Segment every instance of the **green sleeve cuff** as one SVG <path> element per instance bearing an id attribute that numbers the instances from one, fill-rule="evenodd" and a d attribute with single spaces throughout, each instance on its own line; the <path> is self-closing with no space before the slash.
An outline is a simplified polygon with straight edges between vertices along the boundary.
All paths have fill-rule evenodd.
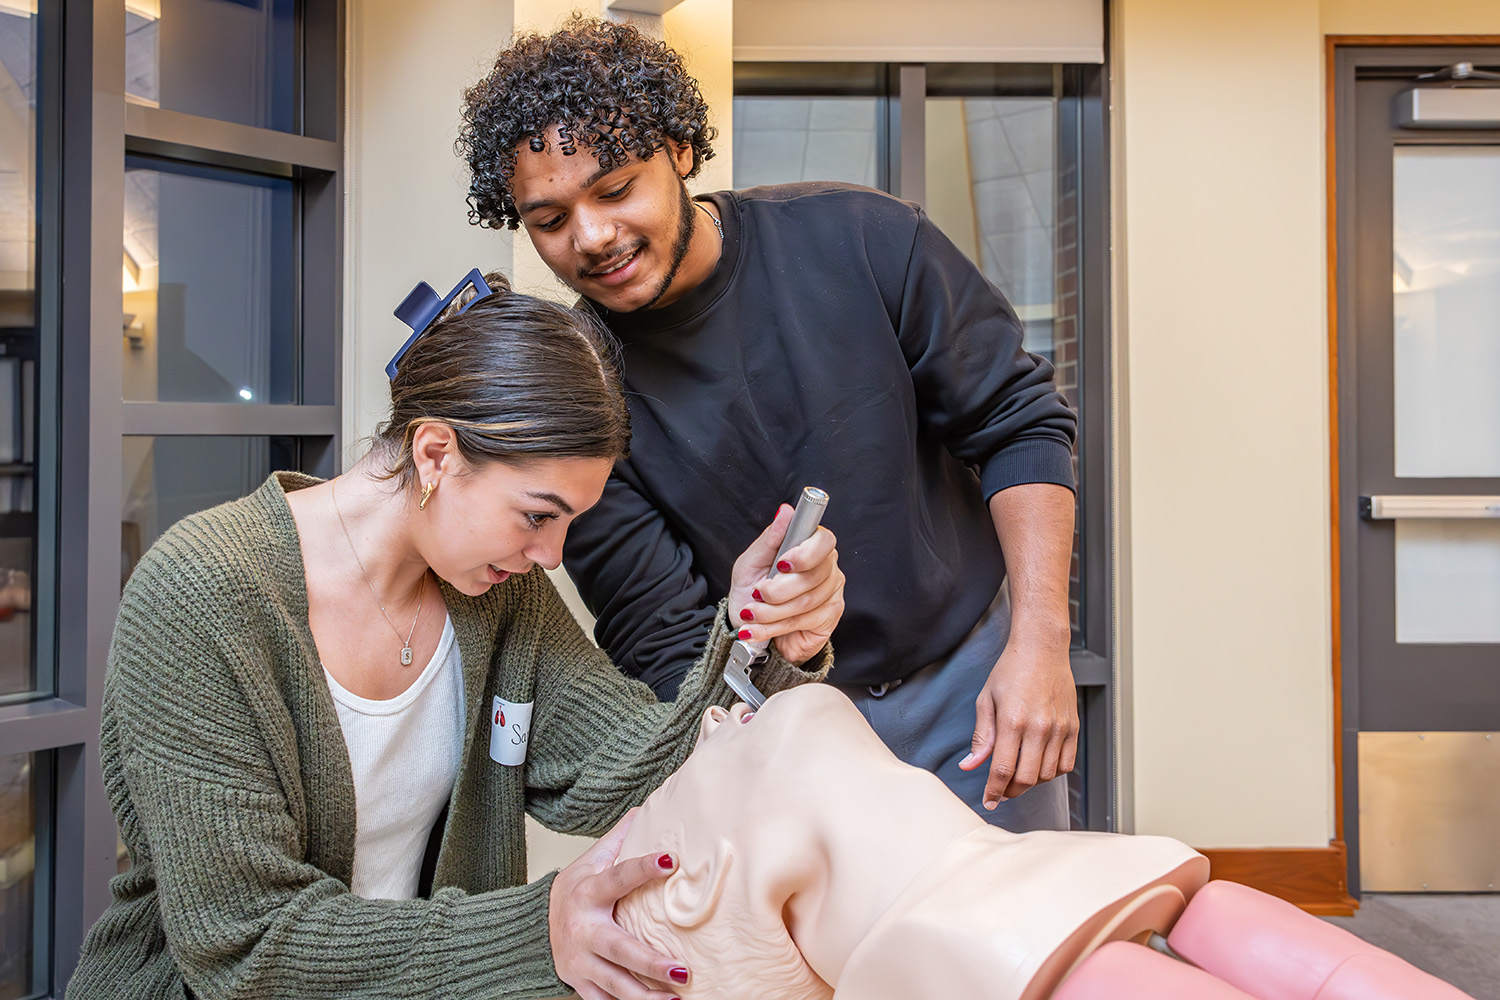
<path id="1" fill-rule="evenodd" d="M 793 664 L 780 654 L 773 639 L 768 648 L 768 658 L 759 666 L 755 685 L 766 695 L 796 686 L 825 680 L 833 665 L 833 651 L 831 643 L 826 643 L 822 649 L 802 665 Z M 716 669 L 721 676 L 739 627 L 730 621 L 727 598 L 720 602 L 713 629 L 709 635 L 705 659 L 710 664 L 717 664 Z"/>

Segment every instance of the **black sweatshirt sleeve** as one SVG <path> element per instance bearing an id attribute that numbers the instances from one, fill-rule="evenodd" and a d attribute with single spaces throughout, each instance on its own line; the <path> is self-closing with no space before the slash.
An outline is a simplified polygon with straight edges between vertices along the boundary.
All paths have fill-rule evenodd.
<path id="1" fill-rule="evenodd" d="M 985 500 L 1006 487 L 1045 481 L 1075 488 L 1070 455 L 1076 431 L 1076 416 L 1055 387 L 1051 363 L 1024 350 L 1022 324 L 1004 297 L 920 209 L 899 301 L 886 300 L 910 369 L 922 417 L 956 458 L 978 469 Z"/>
<path id="2" fill-rule="evenodd" d="M 630 483 L 627 459 L 617 465 L 598 504 L 572 523 L 565 544 L 565 566 L 596 621 L 595 639 L 622 671 L 647 683 L 661 700 L 673 700 L 685 673 L 702 654 L 717 609 L 704 578 L 694 570 L 691 549 L 672 534 L 667 518 Z"/>

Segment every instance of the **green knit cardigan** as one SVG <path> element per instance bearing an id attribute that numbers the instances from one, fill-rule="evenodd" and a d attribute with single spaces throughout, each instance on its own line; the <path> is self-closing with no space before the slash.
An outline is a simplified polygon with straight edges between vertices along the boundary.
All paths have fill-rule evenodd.
<path id="1" fill-rule="evenodd" d="M 647 686 L 622 676 L 583 634 L 542 570 L 535 569 L 471 598 L 442 586 L 463 663 L 467 724 L 430 897 L 403 901 L 366 900 L 350 894 L 355 838 L 355 793 L 346 747 L 310 629 L 303 560 L 285 493 L 317 482 L 299 474 L 276 473 L 251 496 L 187 518 L 168 531 L 141 560 L 124 592 L 109 657 L 101 739 L 104 779 L 132 866 L 111 882 L 112 903 L 88 935 L 68 998 L 133 998 L 536 997 L 567 993 L 553 966 L 548 931 L 550 876 L 526 883 L 525 812 L 556 831 L 597 836 L 648 795 L 691 751 L 703 708 L 734 700 L 720 675 L 733 637 L 722 613 L 675 703 L 657 703 Z M 489 709 L 493 696 L 535 705 L 525 765 L 504 767 L 488 757 Z M 821 678 L 832 663 L 828 648 L 801 670 L 774 656 L 761 680 L 770 691 Z"/>

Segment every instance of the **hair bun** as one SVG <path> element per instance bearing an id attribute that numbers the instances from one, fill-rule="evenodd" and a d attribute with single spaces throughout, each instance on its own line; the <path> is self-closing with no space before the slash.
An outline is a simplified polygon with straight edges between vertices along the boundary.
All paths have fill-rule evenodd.
<path id="1" fill-rule="evenodd" d="M 434 322 L 440 322 L 453 318 L 478 297 L 478 290 L 472 286 L 467 287 L 446 306 Z M 484 273 L 483 278 L 490 290 L 490 294 L 496 296 L 506 296 L 514 294 L 509 279 L 501 272 L 497 270 Z"/>
<path id="2" fill-rule="evenodd" d="M 484 276 L 484 280 L 491 290 L 492 294 L 510 294 L 512 290 L 509 278 L 499 270 L 486 272 Z"/>

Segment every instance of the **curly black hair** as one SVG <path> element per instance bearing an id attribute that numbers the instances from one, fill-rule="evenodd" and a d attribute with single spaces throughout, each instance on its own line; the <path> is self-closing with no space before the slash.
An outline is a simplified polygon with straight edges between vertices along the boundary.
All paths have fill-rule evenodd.
<path id="1" fill-rule="evenodd" d="M 500 54 L 488 75 L 464 93 L 463 121 L 455 147 L 469 165 L 472 180 L 467 198 L 471 225 L 516 229 L 521 222 L 510 190 L 520 142 L 528 141 L 531 151 L 545 151 L 549 126 L 559 126 L 561 152 L 571 156 L 581 145 L 589 149 L 603 169 L 613 169 L 634 156 L 645 161 L 669 142 L 689 144 L 693 151 L 692 177 L 713 154 L 711 143 L 717 131 L 708 124 L 708 107 L 695 80 L 687 73 L 678 54 L 664 44 L 647 37 L 631 25 L 598 20 L 575 12 L 561 29 L 549 35 L 524 34 Z"/>

